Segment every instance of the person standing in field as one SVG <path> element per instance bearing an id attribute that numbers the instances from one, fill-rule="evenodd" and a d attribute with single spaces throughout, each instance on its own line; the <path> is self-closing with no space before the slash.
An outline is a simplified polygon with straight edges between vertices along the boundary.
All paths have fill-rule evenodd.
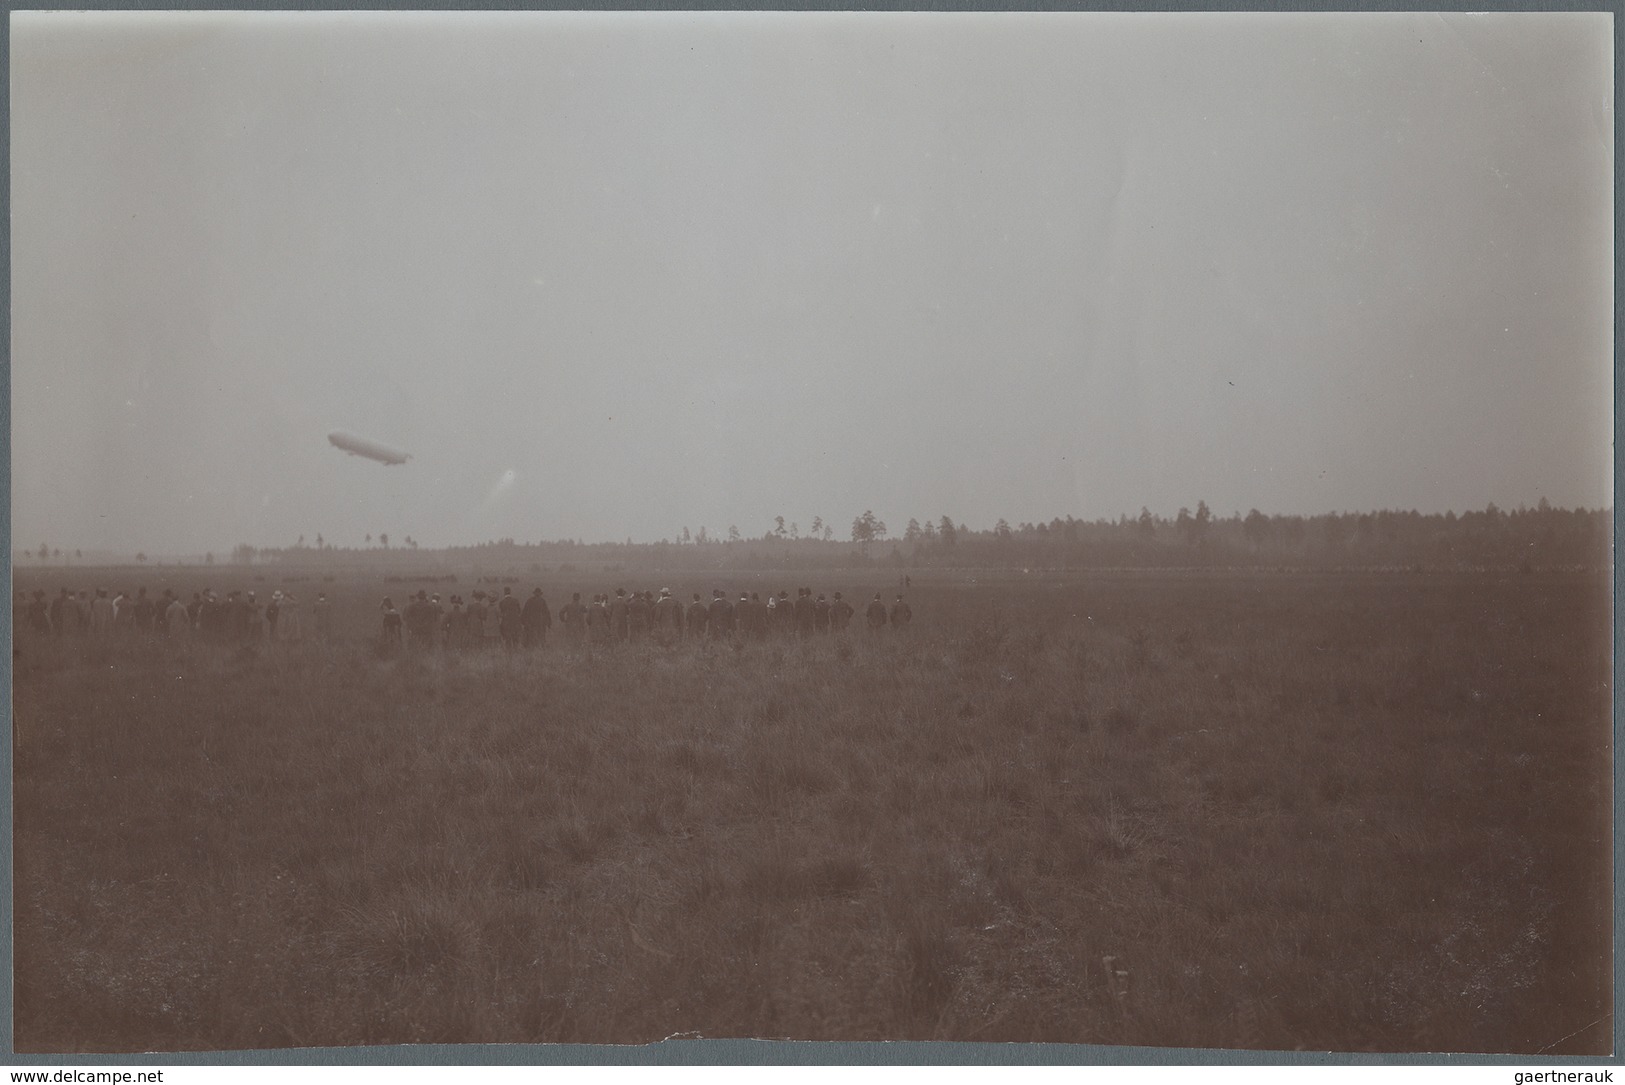
<path id="1" fill-rule="evenodd" d="M 897 629 L 906 629 L 911 619 L 911 609 L 904 599 L 903 595 L 898 594 L 890 612 L 889 618 L 893 627 Z"/>
<path id="2" fill-rule="evenodd" d="M 523 642 L 526 647 L 536 647 L 544 644 L 547 630 L 551 625 L 552 616 L 544 597 L 541 588 L 537 587 L 523 605 L 521 615 L 523 631 Z"/>
<path id="3" fill-rule="evenodd" d="M 449 651 L 460 651 L 464 649 L 468 622 L 468 614 L 460 595 L 453 593 L 449 599 L 449 606 L 442 620 L 441 627 L 438 633 L 445 648 Z"/>
<path id="4" fill-rule="evenodd" d="M 694 592 L 686 616 L 686 629 L 689 639 L 697 639 L 705 635 L 709 619 L 709 611 L 702 601 L 699 592 Z"/>
<path id="5" fill-rule="evenodd" d="M 880 593 L 876 592 L 866 611 L 868 625 L 871 632 L 877 632 L 887 623 L 887 610 Z"/>
<path id="6" fill-rule="evenodd" d="M 572 593 L 570 602 L 560 609 L 559 617 L 566 638 L 572 646 L 580 646 L 585 637 L 585 630 L 587 611 L 581 602 L 580 593 Z"/>
<path id="7" fill-rule="evenodd" d="M 138 592 L 132 607 L 132 620 L 135 631 L 144 635 L 151 631 L 153 616 L 153 603 L 147 595 L 146 587 L 141 587 Z"/>
<path id="8" fill-rule="evenodd" d="M 43 590 L 35 590 L 31 600 L 26 607 L 26 612 L 29 626 L 34 632 L 42 634 L 50 634 L 52 630 L 52 624 L 47 601 Z"/>
<path id="9" fill-rule="evenodd" d="M 60 588 L 58 596 L 52 600 L 49 610 L 49 615 L 52 628 L 56 635 L 60 636 L 66 631 L 67 615 L 72 606 L 71 597 L 67 588 Z"/>
<path id="10" fill-rule="evenodd" d="M 414 648 L 423 646 L 424 639 L 423 630 L 427 607 L 426 594 L 420 591 L 416 596 L 409 593 L 407 603 L 401 611 L 402 624 L 406 642 Z"/>
<path id="11" fill-rule="evenodd" d="M 802 587 L 798 591 L 794 606 L 794 613 L 797 633 L 802 639 L 811 636 L 814 630 L 814 603 L 810 588 Z"/>
<path id="12" fill-rule="evenodd" d="M 682 605 L 672 594 L 671 588 L 661 588 L 659 596 L 653 605 L 654 624 L 663 642 L 669 643 L 681 637 L 682 615 Z"/>
<path id="13" fill-rule="evenodd" d="M 74 600 L 77 617 L 75 630 L 80 636 L 88 633 L 90 629 L 91 609 L 91 603 L 89 595 L 86 590 L 81 589 Z"/>
<path id="14" fill-rule="evenodd" d="M 400 648 L 402 641 L 403 616 L 396 608 L 391 598 L 385 597 L 381 606 L 382 618 L 381 638 L 385 648 Z"/>
<path id="15" fill-rule="evenodd" d="M 426 633 L 431 647 L 440 647 L 443 642 L 444 619 L 446 608 L 437 592 L 430 595 L 428 619 L 426 623 Z"/>
<path id="16" fill-rule="evenodd" d="M 644 592 L 640 590 L 633 592 L 627 603 L 627 616 L 628 636 L 630 640 L 641 642 L 647 634 L 652 616 L 652 607 Z"/>
<path id="17" fill-rule="evenodd" d="M 830 625 L 831 605 L 826 599 L 823 593 L 818 593 L 816 600 L 813 605 L 814 629 L 816 633 L 823 634 L 830 632 Z"/>
<path id="18" fill-rule="evenodd" d="M 315 602 L 313 603 L 312 610 L 315 634 L 318 640 L 325 643 L 331 639 L 331 605 L 324 593 L 319 592 Z"/>
<path id="19" fill-rule="evenodd" d="M 781 590 L 778 597 L 778 604 L 776 614 L 778 622 L 778 633 L 786 637 L 793 636 L 796 622 L 794 607 L 787 591 Z"/>
<path id="20" fill-rule="evenodd" d="M 629 636 L 629 607 L 624 588 L 617 588 L 613 600 L 609 603 L 608 611 L 613 637 L 617 642 L 625 642 Z"/>
<path id="21" fill-rule="evenodd" d="M 522 605 L 511 593 L 511 588 L 505 587 L 498 608 L 500 619 L 500 631 L 504 644 L 511 650 L 519 644 L 522 628 Z"/>
<path id="22" fill-rule="evenodd" d="M 113 626 L 113 607 L 105 588 L 97 588 L 94 600 L 91 605 L 91 615 L 90 630 L 94 635 L 103 636 L 111 634 Z"/>
<path id="23" fill-rule="evenodd" d="M 275 590 L 265 609 L 264 615 L 268 639 L 273 642 L 278 639 L 278 630 L 281 617 L 284 598 L 283 593 L 279 590 Z"/>
<path id="24" fill-rule="evenodd" d="M 281 619 L 282 637 L 286 642 L 297 642 L 301 640 L 303 635 L 299 603 L 294 593 L 290 592 L 284 596 L 282 603 L 282 615 Z"/>
<path id="25" fill-rule="evenodd" d="M 843 599 L 841 592 L 837 591 L 833 596 L 833 601 L 830 607 L 830 622 L 832 630 L 838 633 L 846 630 L 854 612 L 852 606 Z"/>
<path id="26" fill-rule="evenodd" d="M 162 637 L 167 636 L 169 620 L 169 605 L 175 598 L 173 590 L 166 588 L 161 596 L 154 604 L 152 625 L 155 634 Z"/>
<path id="27" fill-rule="evenodd" d="M 714 589 L 713 598 L 708 610 L 708 626 L 713 639 L 725 638 L 733 632 L 735 621 L 734 609 L 725 596 L 721 589 Z"/>
<path id="28" fill-rule="evenodd" d="M 178 596 L 172 596 L 166 609 L 167 637 L 172 641 L 187 639 L 192 627 L 192 623 L 187 606 Z"/>

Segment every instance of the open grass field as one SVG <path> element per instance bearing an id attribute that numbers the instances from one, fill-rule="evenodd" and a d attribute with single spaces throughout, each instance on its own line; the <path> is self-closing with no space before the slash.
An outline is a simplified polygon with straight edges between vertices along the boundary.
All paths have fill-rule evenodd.
<path id="1" fill-rule="evenodd" d="M 794 641 L 571 650 L 557 637 L 539 653 L 381 654 L 370 641 L 378 598 L 408 589 L 354 573 L 298 587 L 307 607 L 318 586 L 337 600 L 335 644 L 269 645 L 257 653 L 150 641 L 20 638 L 15 674 L 15 1047 L 26 1052 L 229 1049 L 412 1042 L 643 1042 L 670 1036 L 1035 1041 L 1278 1049 L 1602 1053 L 1611 1047 L 1611 620 L 1603 575 L 1212 575 L 915 583 L 909 632 Z M 859 601 L 896 581 L 789 574 L 717 581 L 722 588 L 840 588 Z M 273 588 L 229 571 L 119 571 L 115 584 Z M 113 575 L 18 571 L 19 588 L 90 584 Z M 546 576 L 550 603 L 620 584 Z M 625 573 L 626 587 L 711 588 Z"/>

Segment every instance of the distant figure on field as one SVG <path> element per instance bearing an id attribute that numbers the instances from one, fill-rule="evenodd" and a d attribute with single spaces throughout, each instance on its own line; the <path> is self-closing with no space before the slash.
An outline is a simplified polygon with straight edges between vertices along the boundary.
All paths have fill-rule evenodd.
<path id="1" fill-rule="evenodd" d="M 613 600 L 609 603 L 608 610 L 612 631 L 613 638 L 617 641 L 624 642 L 629 638 L 629 624 L 630 618 L 628 602 L 624 588 L 617 588 Z"/>
<path id="2" fill-rule="evenodd" d="M 635 641 L 642 641 L 648 632 L 652 617 L 652 604 L 643 591 L 635 591 L 627 604 L 627 614 L 629 638 Z"/>
<path id="3" fill-rule="evenodd" d="M 725 597 L 721 589 L 714 589 L 713 598 L 708 609 L 708 625 L 711 637 L 716 640 L 730 635 L 734 627 L 734 608 Z"/>
<path id="4" fill-rule="evenodd" d="M 552 624 L 552 615 L 541 589 L 537 586 L 522 608 L 522 621 L 524 633 L 524 642 L 526 646 L 540 646 L 545 644 L 547 634 Z"/>
<path id="5" fill-rule="evenodd" d="M 153 603 L 147 596 L 146 587 L 138 589 L 137 597 L 133 605 L 132 616 L 135 631 L 145 634 L 151 631 L 154 613 Z"/>
<path id="6" fill-rule="evenodd" d="M 301 640 L 303 634 L 299 603 L 294 593 L 288 592 L 282 600 L 280 625 L 282 639 L 287 642 L 297 642 Z"/>
<path id="7" fill-rule="evenodd" d="M 499 605 L 501 635 L 506 646 L 511 649 L 519 644 L 522 628 L 522 605 L 511 593 L 511 588 L 505 587 Z"/>
<path id="8" fill-rule="evenodd" d="M 58 596 L 53 599 L 50 605 L 49 612 L 50 623 L 54 633 L 59 636 L 63 635 L 67 629 L 67 624 L 71 620 L 68 616 L 73 609 L 71 595 L 67 588 L 61 588 Z"/>
<path id="9" fill-rule="evenodd" d="M 880 593 L 876 592 L 873 599 L 867 608 L 866 613 L 869 628 L 872 632 L 880 629 L 887 623 L 887 610 Z"/>
<path id="10" fill-rule="evenodd" d="M 692 601 L 688 607 L 686 628 L 689 639 L 696 639 L 701 637 L 705 634 L 709 619 L 709 611 L 701 599 L 700 593 L 695 592 L 692 596 Z"/>
<path id="11" fill-rule="evenodd" d="M 454 593 L 450 598 L 450 605 L 442 621 L 442 636 L 445 647 L 451 651 L 461 651 L 468 647 L 468 636 L 469 614 L 460 595 Z"/>
<path id="12" fill-rule="evenodd" d="M 560 610 L 559 617 L 566 637 L 572 645 L 580 645 L 585 638 L 587 610 L 582 604 L 580 593 L 572 593 L 571 600 Z"/>
<path id="13" fill-rule="evenodd" d="M 814 630 L 818 633 L 830 633 L 831 605 L 826 599 L 823 593 L 818 593 L 816 600 L 813 605 Z"/>
<path id="14" fill-rule="evenodd" d="M 382 641 L 386 647 L 399 647 L 402 642 L 402 635 L 403 617 L 389 597 L 385 597 L 381 606 L 382 614 Z"/>
<path id="15" fill-rule="evenodd" d="M 846 630 L 854 613 L 852 606 L 843 599 L 841 592 L 837 591 L 833 596 L 833 601 L 830 607 L 830 622 L 832 630 L 836 632 L 842 632 Z"/>
<path id="16" fill-rule="evenodd" d="M 265 609 L 264 617 L 267 629 L 268 639 L 275 641 L 278 637 L 278 631 L 284 597 L 280 590 L 275 590 Z"/>
<path id="17" fill-rule="evenodd" d="M 192 624 L 188 611 L 187 605 L 178 597 L 172 597 L 166 610 L 167 636 L 171 641 L 186 639 L 191 632 Z"/>
<path id="18" fill-rule="evenodd" d="M 653 607 L 653 622 L 662 640 L 668 642 L 681 636 L 682 624 L 682 604 L 673 596 L 670 588 L 662 588 L 660 594 Z"/>
<path id="19" fill-rule="evenodd" d="M 27 615 L 30 627 L 37 633 L 48 634 L 53 630 L 48 605 L 43 590 L 35 590 L 32 599 L 27 605 Z"/>
<path id="20" fill-rule="evenodd" d="M 815 625 L 814 602 L 810 588 L 802 587 L 798 591 L 794 606 L 795 623 L 798 635 L 803 638 L 811 636 Z"/>
<path id="21" fill-rule="evenodd" d="M 331 617 L 331 605 L 324 593 L 319 593 L 312 607 L 315 636 L 321 641 L 325 642 L 329 641 L 332 634 Z"/>

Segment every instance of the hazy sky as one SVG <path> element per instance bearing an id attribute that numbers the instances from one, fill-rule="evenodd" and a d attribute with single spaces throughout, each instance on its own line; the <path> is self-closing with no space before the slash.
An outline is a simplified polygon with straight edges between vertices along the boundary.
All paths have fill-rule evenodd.
<path id="1" fill-rule="evenodd" d="M 1274 512 L 1612 503 L 1612 27 L 1608 14 L 1410 15 L 300 14 L 11 14 L 13 531 L 17 543 L 174 553 L 384 532 L 433 545 L 498 538 L 649 538 L 826 517 L 845 538 L 853 517 L 870 508 L 893 528 L 945 513 L 974 525 L 1193 507 Z M 335 428 L 408 449 L 414 462 L 388 469 L 329 447 Z"/>

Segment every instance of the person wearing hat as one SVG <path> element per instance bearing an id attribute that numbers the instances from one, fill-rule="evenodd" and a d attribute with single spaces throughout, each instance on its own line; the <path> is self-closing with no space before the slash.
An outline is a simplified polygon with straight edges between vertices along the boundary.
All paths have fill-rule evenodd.
<path id="1" fill-rule="evenodd" d="M 830 632 L 831 605 L 826 599 L 824 593 L 818 593 L 816 600 L 813 605 L 814 631 L 821 634 Z"/>
<path id="2" fill-rule="evenodd" d="M 263 637 L 263 613 L 255 592 L 249 591 L 240 602 L 238 613 L 238 636 L 243 642 L 252 643 L 257 641 Z"/>
<path id="3" fill-rule="evenodd" d="M 853 607 L 843 599 L 841 592 L 837 591 L 833 596 L 833 601 L 830 607 L 830 620 L 832 631 L 839 633 L 845 631 L 854 613 Z"/>
<path id="4" fill-rule="evenodd" d="M 814 610 L 814 603 L 810 587 L 801 587 L 798 591 L 794 606 L 795 625 L 798 635 L 803 638 L 810 637 L 814 630 L 815 619 Z"/>
<path id="5" fill-rule="evenodd" d="M 552 624 L 552 614 L 540 587 L 536 587 L 522 608 L 523 639 L 526 646 L 541 646 L 545 644 L 547 634 Z"/>
<path id="6" fill-rule="evenodd" d="M 887 622 L 887 610 L 880 593 L 876 592 L 866 611 L 867 622 L 871 632 L 878 632 Z"/>
<path id="7" fill-rule="evenodd" d="M 390 597 L 385 597 L 381 605 L 382 615 L 382 641 L 386 648 L 398 648 L 402 642 L 403 615 L 396 608 Z"/>
<path id="8" fill-rule="evenodd" d="M 511 650 L 519 644 L 522 628 L 522 605 L 512 594 L 512 589 L 504 586 L 503 595 L 498 604 L 500 623 L 500 634 L 505 645 Z"/>
<path id="9" fill-rule="evenodd" d="M 787 591 L 782 590 L 779 594 L 776 615 L 778 627 L 777 631 L 780 635 L 788 636 L 793 634 L 795 623 L 794 607 L 790 599 Z"/>
<path id="10" fill-rule="evenodd" d="M 652 617 L 652 601 L 645 592 L 640 590 L 633 593 L 627 604 L 627 618 L 629 639 L 636 641 L 642 641 L 648 633 Z"/>
<path id="11" fill-rule="evenodd" d="M 894 628 L 903 629 L 907 627 L 911 619 L 911 611 L 902 594 L 898 594 L 892 607 L 889 616 L 890 622 Z"/>
<path id="12" fill-rule="evenodd" d="M 658 599 L 653 604 L 654 626 L 659 630 L 662 640 L 669 642 L 681 636 L 682 606 L 671 593 L 671 588 L 661 588 Z"/>
<path id="13" fill-rule="evenodd" d="M 699 593 L 695 592 L 692 596 L 692 603 L 687 607 L 686 620 L 686 631 L 689 638 L 694 639 L 704 636 L 709 620 L 709 612 Z"/>
<path id="14" fill-rule="evenodd" d="M 613 600 L 608 603 L 608 611 L 613 637 L 616 641 L 625 642 L 629 636 L 629 622 L 630 618 L 629 605 L 624 588 L 617 588 Z"/>
<path id="15" fill-rule="evenodd" d="M 735 614 L 733 605 L 728 601 L 721 589 L 714 589 L 713 598 L 708 609 L 708 628 L 713 639 L 726 638 L 732 634 L 735 624 Z"/>

